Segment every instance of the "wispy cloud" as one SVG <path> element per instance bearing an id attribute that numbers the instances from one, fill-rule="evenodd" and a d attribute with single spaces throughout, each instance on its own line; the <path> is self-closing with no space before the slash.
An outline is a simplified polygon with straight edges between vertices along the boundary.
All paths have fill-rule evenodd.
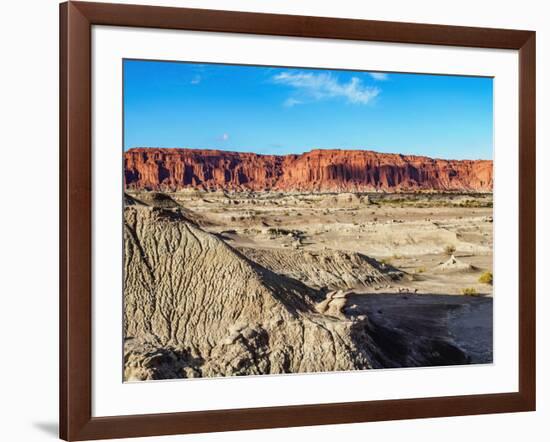
<path id="1" fill-rule="evenodd" d="M 372 72 L 368 74 L 375 80 L 380 81 L 385 81 L 389 79 L 388 74 L 379 72 Z"/>
<path id="2" fill-rule="evenodd" d="M 189 82 L 193 85 L 196 85 L 200 83 L 201 81 L 201 76 L 199 75 L 195 75 L 191 81 Z"/>
<path id="3" fill-rule="evenodd" d="M 313 73 L 299 72 L 295 73 L 289 72 L 282 72 L 272 78 L 275 83 L 287 85 L 293 87 L 300 95 L 300 99 L 293 97 L 286 100 L 283 104 L 290 107 L 307 101 L 324 99 L 329 98 L 344 98 L 348 103 L 361 104 L 367 104 L 380 94 L 379 88 L 364 86 L 359 78 L 353 77 L 347 82 L 342 82 L 335 76 L 329 73 L 321 73 L 317 74 Z"/>
<path id="4" fill-rule="evenodd" d="M 299 104 L 302 104 L 302 101 L 291 97 L 282 102 L 285 107 L 292 107 Z"/>
<path id="5" fill-rule="evenodd" d="M 221 139 L 222 141 L 226 141 L 229 140 L 229 134 L 225 133 L 223 135 L 222 133 Z"/>

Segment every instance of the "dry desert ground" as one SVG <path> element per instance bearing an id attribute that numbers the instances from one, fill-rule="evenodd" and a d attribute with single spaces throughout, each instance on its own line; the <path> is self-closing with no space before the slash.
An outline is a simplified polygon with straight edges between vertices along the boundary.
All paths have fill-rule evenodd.
<path id="1" fill-rule="evenodd" d="M 126 191 L 125 201 L 125 381 L 176 378 L 293 373 L 378 368 L 412 367 L 492 362 L 492 279 L 493 214 L 491 194 L 429 193 L 331 193 L 203 191 L 192 189 L 175 192 Z"/>

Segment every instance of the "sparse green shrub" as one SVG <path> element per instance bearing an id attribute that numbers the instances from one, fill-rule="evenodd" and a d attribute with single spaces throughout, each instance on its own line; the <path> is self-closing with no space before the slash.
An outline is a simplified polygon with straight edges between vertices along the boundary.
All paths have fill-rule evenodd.
<path id="1" fill-rule="evenodd" d="M 282 228 L 277 228 L 271 227 L 267 229 L 267 233 L 270 235 L 275 236 L 290 236 L 296 239 L 301 238 L 303 238 L 305 234 L 306 233 L 300 230 L 290 230 Z"/>
<path id="2" fill-rule="evenodd" d="M 427 268 L 426 270 L 426 267 L 421 267 L 417 269 L 416 268 L 416 273 L 422 273 L 426 272 Z"/>
<path id="3" fill-rule="evenodd" d="M 489 271 L 487 271 L 482 274 L 482 276 L 481 274 L 478 280 L 481 283 L 492 285 L 493 283 L 493 273 Z"/>
<path id="4" fill-rule="evenodd" d="M 476 289 L 474 288 L 468 287 L 470 288 L 463 288 L 461 291 L 463 295 L 470 296 L 477 296 L 479 295 Z"/>

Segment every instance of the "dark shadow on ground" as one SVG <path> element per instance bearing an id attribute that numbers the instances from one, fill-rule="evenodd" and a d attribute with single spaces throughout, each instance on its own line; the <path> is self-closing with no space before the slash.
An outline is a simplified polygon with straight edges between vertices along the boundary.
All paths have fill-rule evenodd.
<path id="1" fill-rule="evenodd" d="M 348 296 L 345 315 L 356 320 L 352 328 L 352 336 L 358 348 L 363 348 L 375 368 L 419 367 L 491 363 L 493 358 L 493 315 L 493 301 L 491 297 L 397 294 L 353 294 Z"/>

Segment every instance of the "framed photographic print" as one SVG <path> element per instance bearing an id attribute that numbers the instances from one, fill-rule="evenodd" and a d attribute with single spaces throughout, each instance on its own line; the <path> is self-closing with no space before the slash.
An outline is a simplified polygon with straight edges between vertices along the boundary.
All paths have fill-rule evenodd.
<path id="1" fill-rule="evenodd" d="M 60 437 L 66 440 L 78 440 L 296 426 L 535 410 L 535 32 L 131 5 L 67 2 L 60 6 L 60 200 L 61 212 Z"/>

